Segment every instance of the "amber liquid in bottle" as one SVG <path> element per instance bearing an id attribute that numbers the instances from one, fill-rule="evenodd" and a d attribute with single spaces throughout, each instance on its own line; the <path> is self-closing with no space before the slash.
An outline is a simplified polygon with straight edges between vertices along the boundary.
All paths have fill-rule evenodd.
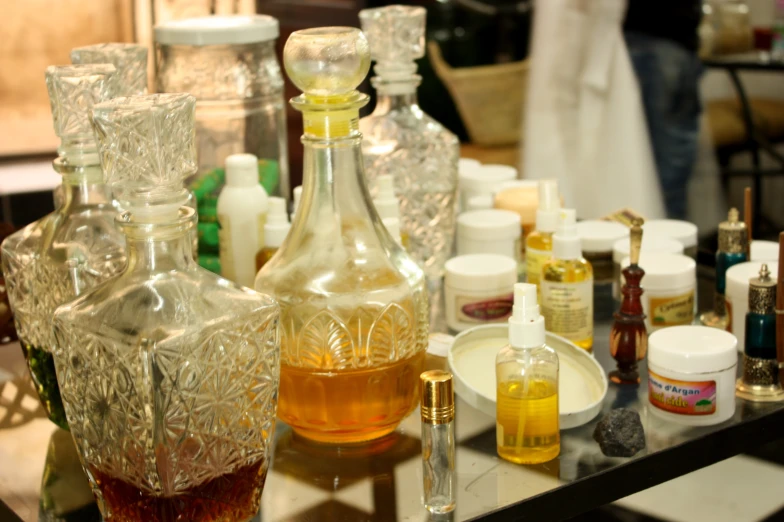
<path id="1" fill-rule="evenodd" d="M 278 247 L 265 247 L 257 252 L 255 260 L 256 264 L 256 271 L 260 270 L 274 255 L 278 251 Z"/>
<path id="2" fill-rule="evenodd" d="M 233 472 L 215 478 L 179 494 L 171 496 L 155 496 L 128 483 L 93 469 L 91 472 L 101 489 L 101 493 L 112 522 L 243 522 L 252 518 L 259 510 L 261 495 L 266 476 L 266 467 L 263 460 L 240 468 Z"/>
<path id="3" fill-rule="evenodd" d="M 424 351 L 413 356 L 393 363 L 360 370 L 334 372 L 308 369 L 282 365 L 278 413 L 280 419 L 294 428 L 297 433 L 316 441 L 334 443 L 351 443 L 375 439 L 393 431 L 402 419 L 415 409 L 419 393 L 419 378 L 424 362 Z"/>
<path id="4" fill-rule="evenodd" d="M 558 456 L 560 449 L 559 418 L 557 385 L 549 380 L 533 379 L 527 382 L 515 380 L 499 383 L 497 391 L 497 452 L 503 459 L 519 464 L 535 464 L 549 461 Z"/>

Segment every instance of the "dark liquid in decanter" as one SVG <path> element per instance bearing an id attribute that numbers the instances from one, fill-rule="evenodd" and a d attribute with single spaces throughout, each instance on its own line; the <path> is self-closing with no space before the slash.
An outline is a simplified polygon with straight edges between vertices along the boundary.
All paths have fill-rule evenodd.
<path id="1" fill-rule="evenodd" d="M 115 478 L 96 470 L 91 471 L 99 487 L 106 505 L 106 522 L 244 522 L 252 518 L 259 509 L 262 491 L 266 476 L 264 458 L 253 464 L 239 468 L 233 472 L 220 476 L 173 496 L 158 496 L 152 495 L 120 479 Z"/>

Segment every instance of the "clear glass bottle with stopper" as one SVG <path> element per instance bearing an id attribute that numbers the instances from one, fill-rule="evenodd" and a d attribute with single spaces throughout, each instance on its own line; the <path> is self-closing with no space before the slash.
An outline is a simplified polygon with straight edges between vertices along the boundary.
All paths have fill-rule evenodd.
<path id="1" fill-rule="evenodd" d="M 501 458 L 519 464 L 534 464 L 546 462 L 558 456 L 560 449 L 558 382 L 558 355 L 545 341 L 545 323 L 538 307 L 536 285 L 517 283 L 514 288 L 514 302 L 513 315 L 509 320 L 509 344 L 500 350 L 496 360 L 497 402 L 497 452 Z"/>
<path id="2" fill-rule="evenodd" d="M 431 370 L 421 373 L 421 407 L 424 502 L 425 506 L 431 513 L 438 514 L 448 513 L 454 510 L 456 501 L 455 424 L 455 407 L 452 374 L 441 370 Z"/>
<path id="3" fill-rule="evenodd" d="M 148 48 L 142 45 L 131 43 L 101 43 L 72 49 L 70 55 L 73 64 L 113 64 L 118 71 L 112 78 L 112 91 L 115 96 L 124 96 L 141 95 L 147 93 L 147 78 Z"/>
<path id="4" fill-rule="evenodd" d="M 418 398 L 418 381 L 424 360 L 428 335 L 428 302 L 423 271 L 388 233 L 376 211 L 366 187 L 358 127 L 359 108 L 367 102 L 367 96 L 355 90 L 369 70 L 369 47 L 363 33 L 355 28 L 331 27 L 293 32 L 284 48 L 284 62 L 289 78 L 305 92 L 292 100 L 292 105 L 304 114 L 304 177 L 302 198 L 290 231 L 279 250 L 257 275 L 255 287 L 275 297 L 281 305 L 281 384 L 279 418 L 291 426 L 298 435 L 328 443 L 349 443 L 373 439 L 389 433 L 415 408 Z"/>
<path id="5" fill-rule="evenodd" d="M 104 518 L 115 522 L 187 520 L 193 522 L 248 520 L 257 512 L 270 456 L 279 378 L 278 308 L 273 299 L 232 283 L 198 266 L 192 256 L 191 232 L 196 222 L 195 212 L 186 206 L 182 179 L 196 171 L 194 119 L 195 99 L 186 93 L 119 98 L 95 106 L 94 121 L 103 168 L 124 210 L 118 221 L 127 241 L 128 266 L 120 275 L 58 309 L 54 315 L 55 361 L 64 404 L 76 445 Z"/>
<path id="6" fill-rule="evenodd" d="M 459 142 L 456 136 L 422 111 L 417 102 L 416 90 L 422 78 L 417 74 L 415 60 L 424 56 L 426 10 L 422 7 L 394 5 L 385 7 L 361 10 L 359 15 L 361 26 L 369 41 L 377 75 L 371 81 L 379 96 L 374 112 L 359 122 L 363 137 L 363 153 L 371 191 L 375 196 L 379 189 L 376 182 L 379 176 L 387 174 L 394 178 L 396 191 L 400 199 L 401 233 L 413 258 L 421 265 L 429 278 L 440 278 L 444 273 L 444 265 L 452 252 L 456 222 Z"/>
<path id="7" fill-rule="evenodd" d="M 62 141 L 53 169 L 62 176 L 62 201 L 54 212 L 9 236 L 2 244 L 3 271 L 19 337 L 39 397 L 50 419 L 64 429 L 68 428 L 57 381 L 52 353 L 55 344 L 51 326 L 52 315 L 58 306 L 74 298 L 78 292 L 92 287 L 116 275 L 125 265 L 124 237 L 115 224 L 116 211 L 99 162 L 97 145 L 90 123 L 90 114 L 93 104 L 112 98 L 111 85 L 115 68 L 108 64 L 95 65 L 53 66 L 46 70 L 46 80 L 56 133 Z M 73 276 L 76 270 L 79 274 L 77 288 Z"/>

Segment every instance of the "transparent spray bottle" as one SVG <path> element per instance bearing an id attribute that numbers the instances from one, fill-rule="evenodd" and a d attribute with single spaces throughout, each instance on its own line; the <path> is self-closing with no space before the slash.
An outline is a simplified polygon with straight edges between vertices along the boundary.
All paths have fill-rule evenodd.
<path id="1" fill-rule="evenodd" d="M 501 458 L 519 464 L 534 464 L 546 462 L 558 456 L 560 450 L 558 387 L 558 358 L 556 352 L 545 344 L 545 324 L 537 303 L 536 285 L 517 283 L 514 288 L 514 300 L 513 315 L 509 320 L 509 344 L 500 350 L 496 360 L 497 400 L 497 452 Z"/>
<path id="2" fill-rule="evenodd" d="M 557 180 L 541 180 L 538 184 L 539 205 L 536 214 L 536 229 L 526 236 L 525 257 L 527 282 L 538 285 L 541 279 L 542 266 L 552 257 L 552 239 L 558 225 L 560 204 Z"/>

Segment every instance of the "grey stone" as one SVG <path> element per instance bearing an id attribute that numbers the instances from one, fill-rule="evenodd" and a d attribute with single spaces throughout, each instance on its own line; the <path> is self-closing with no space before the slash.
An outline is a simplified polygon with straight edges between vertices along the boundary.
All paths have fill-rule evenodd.
<path id="1" fill-rule="evenodd" d="M 611 411 L 601 419 L 594 430 L 593 437 L 599 444 L 604 455 L 611 457 L 631 457 L 646 447 L 644 430 L 638 413 L 634 410 L 623 408 L 618 408 Z"/>

